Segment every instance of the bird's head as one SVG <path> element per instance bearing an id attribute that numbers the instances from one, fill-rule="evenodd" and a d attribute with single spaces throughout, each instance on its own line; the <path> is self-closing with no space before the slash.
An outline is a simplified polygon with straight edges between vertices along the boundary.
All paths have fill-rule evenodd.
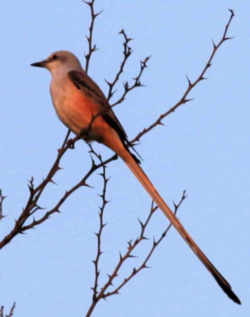
<path id="1" fill-rule="evenodd" d="M 81 64 L 80 63 L 77 57 L 70 52 L 68 51 L 57 51 L 48 56 L 49 57 L 44 60 L 30 64 L 32 65 L 30 66 L 41 67 L 48 69 L 52 74 L 59 71 L 63 71 L 68 72 L 72 70 L 82 70 Z"/>

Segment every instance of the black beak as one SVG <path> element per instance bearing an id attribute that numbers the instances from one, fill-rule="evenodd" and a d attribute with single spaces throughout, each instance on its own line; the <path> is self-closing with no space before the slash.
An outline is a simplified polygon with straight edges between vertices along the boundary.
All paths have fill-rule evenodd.
<path id="1" fill-rule="evenodd" d="M 45 59 L 44 61 L 36 62 L 31 64 L 31 66 L 38 67 L 46 67 L 46 63 L 47 63 Z"/>

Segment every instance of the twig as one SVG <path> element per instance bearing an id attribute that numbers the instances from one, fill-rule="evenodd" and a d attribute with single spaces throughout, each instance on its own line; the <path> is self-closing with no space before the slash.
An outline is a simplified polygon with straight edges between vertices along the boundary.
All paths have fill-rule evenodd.
<path id="1" fill-rule="evenodd" d="M 107 101 L 110 102 L 110 99 L 114 96 L 115 92 L 115 88 L 118 83 L 120 79 L 120 76 L 124 73 L 124 69 L 128 61 L 128 60 L 132 53 L 132 49 L 129 45 L 129 43 L 132 39 L 127 36 L 126 32 L 122 29 L 119 33 L 123 36 L 123 57 L 119 67 L 115 75 L 113 80 L 111 81 L 106 80 L 106 82 L 108 86 Z M 114 102 L 109 104 L 112 108 L 124 101 L 128 93 L 132 90 L 139 87 L 142 87 L 141 78 L 145 69 L 150 58 L 150 55 L 140 62 L 140 69 L 138 73 L 134 79 L 133 77 L 133 83 L 129 84 L 127 80 L 123 85 L 123 92 L 121 96 Z"/>
<path id="2" fill-rule="evenodd" d="M 154 239 L 152 246 L 142 262 L 139 266 L 134 268 L 130 274 L 112 291 L 103 293 L 103 299 L 113 295 L 117 295 L 121 289 L 123 287 L 136 275 L 142 270 L 148 268 L 147 264 L 154 252 L 157 247 L 162 241 L 166 236 L 172 226 L 170 222 L 166 229 L 165 229 L 157 240 Z M 125 260 L 130 257 L 133 250 L 138 246 L 141 241 L 146 239 L 144 235 L 146 229 L 155 211 L 159 207 L 154 207 L 152 203 L 150 212 L 148 217 L 144 223 L 140 222 L 141 228 L 141 233 L 139 237 L 134 242 L 130 243 L 126 254 L 122 257 L 120 257 L 120 262 Z M 179 208 L 183 202 L 186 198 L 186 191 L 183 191 L 181 198 L 177 204 L 174 203 L 174 214 L 176 214 Z M 107 287 L 112 286 L 113 279 L 118 275 L 119 268 L 112 277 L 111 284 Z"/>
<path id="3" fill-rule="evenodd" d="M 143 86 L 140 80 L 146 67 L 147 67 L 147 64 L 150 58 L 150 56 L 149 56 L 145 58 L 140 62 L 140 68 L 138 73 L 134 79 L 133 77 L 133 83 L 131 84 L 129 84 L 127 80 L 123 85 L 123 92 L 122 94 L 115 102 L 111 103 L 111 107 L 114 107 L 123 102 L 128 94 L 130 92 L 136 88 L 141 87 Z"/>
<path id="4" fill-rule="evenodd" d="M 115 287 L 113 285 L 114 281 L 118 276 L 120 270 L 127 260 L 134 257 L 132 253 L 142 242 L 147 239 L 145 235 L 146 230 L 148 227 L 154 213 L 158 207 L 154 206 L 152 202 L 149 214 L 144 222 L 139 221 L 140 225 L 140 233 L 138 237 L 134 240 L 128 242 L 127 250 L 124 254 L 120 254 L 119 259 L 112 272 L 108 277 L 108 279 L 99 292 L 99 294 L 96 290 L 95 296 L 92 300 L 91 304 L 85 317 L 90 317 L 97 304 L 101 299 L 105 299 L 110 296 L 119 294 L 119 291 L 143 269 L 147 268 L 147 264 L 154 252 L 157 247 L 162 241 L 166 236 L 170 229 L 172 225 L 170 223 L 157 240 L 154 240 L 152 245 L 141 264 L 137 267 L 135 267 L 129 275 L 123 279 L 124 280 Z M 174 203 L 174 213 L 176 214 L 179 208 L 185 199 L 186 197 L 186 193 L 187 192 L 183 191 L 181 198 L 177 204 Z M 106 291 L 111 287 L 115 288 L 111 291 Z"/>
<path id="5" fill-rule="evenodd" d="M 88 73 L 89 66 L 92 54 L 97 50 L 96 44 L 93 44 L 93 37 L 94 27 L 96 19 L 102 12 L 95 12 L 94 3 L 95 5 L 95 0 L 86 1 L 84 0 L 82 1 L 86 4 L 87 4 L 90 10 L 90 14 L 91 20 L 90 18 L 89 33 L 87 37 L 86 35 L 86 39 L 88 43 L 88 51 L 85 55 L 85 72 Z"/>
<path id="6" fill-rule="evenodd" d="M 177 103 L 162 114 L 151 124 L 146 128 L 145 128 L 140 132 L 137 135 L 131 142 L 132 143 L 136 142 L 137 141 L 144 135 L 150 131 L 154 128 L 159 125 L 163 125 L 162 120 L 172 113 L 178 108 L 183 105 L 192 100 L 187 98 L 190 93 L 193 89 L 195 87 L 202 81 L 206 79 L 205 77 L 204 77 L 208 70 L 211 66 L 215 55 L 220 47 L 221 47 L 223 43 L 232 38 L 228 36 L 228 31 L 231 23 L 234 16 L 234 14 L 233 10 L 229 9 L 230 15 L 229 19 L 226 25 L 225 26 L 222 36 L 218 43 L 212 42 L 213 46 L 211 53 L 205 65 L 201 71 L 201 72 L 193 82 L 187 77 L 187 81 L 188 85 L 182 96 Z"/>
<path id="7" fill-rule="evenodd" d="M 130 46 L 128 45 L 129 43 L 132 39 L 128 37 L 124 30 L 123 29 L 118 33 L 121 34 L 123 37 L 123 58 L 121 62 L 118 70 L 113 80 L 114 81 L 106 81 L 109 87 L 107 97 L 108 102 L 111 99 L 115 92 L 114 93 L 114 88 L 115 86 L 118 82 L 122 73 L 124 72 L 124 68 L 128 60 L 128 59 L 131 55 L 132 51 Z"/>
<path id="8" fill-rule="evenodd" d="M 106 198 L 107 189 L 107 185 L 109 180 L 106 175 L 106 167 L 104 164 L 102 167 L 102 173 L 99 175 L 102 177 L 103 181 L 103 187 L 102 192 L 100 195 L 102 202 L 102 204 L 99 211 L 99 229 L 97 233 L 96 232 L 97 244 L 97 250 L 95 259 L 93 261 L 95 273 L 94 282 L 94 284 L 92 288 L 93 294 L 92 298 L 93 302 L 96 302 L 98 292 L 98 288 L 100 272 L 99 263 L 102 252 L 101 248 L 102 236 L 103 230 L 106 224 L 104 222 L 104 214 L 105 208 L 108 202 Z M 103 163 L 102 157 L 94 151 L 92 147 L 90 145 L 91 149 L 91 153 L 98 159 L 100 163 Z"/>
<path id="9" fill-rule="evenodd" d="M 53 178 L 57 172 L 61 169 L 59 165 L 62 158 L 66 151 L 74 146 L 75 142 L 79 141 L 79 136 L 77 136 L 73 139 L 67 142 L 68 134 L 67 134 L 60 149 L 58 151 L 57 157 L 44 180 L 37 186 L 35 187 L 34 183 L 34 179 L 32 177 L 28 185 L 29 191 L 29 196 L 25 206 L 22 212 L 16 221 L 14 226 L 10 232 L 0 241 L 0 249 L 10 242 L 17 234 L 22 233 L 26 230 L 32 228 L 36 225 L 43 222 L 45 220 L 53 213 L 58 211 L 58 209 L 54 209 L 45 214 L 45 216 L 41 218 L 38 222 L 34 220 L 32 223 L 27 226 L 24 225 L 30 217 L 32 215 L 38 211 L 43 209 L 38 203 L 39 200 L 45 189 L 49 183 L 54 183 Z M 66 200 L 63 196 L 62 201 Z"/>

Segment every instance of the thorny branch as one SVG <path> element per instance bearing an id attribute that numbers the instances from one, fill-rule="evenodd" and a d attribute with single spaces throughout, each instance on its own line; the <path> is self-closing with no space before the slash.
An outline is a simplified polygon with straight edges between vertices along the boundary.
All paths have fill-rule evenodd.
<path id="1" fill-rule="evenodd" d="M 100 195 L 102 201 L 101 208 L 100 206 L 98 217 L 99 215 L 99 229 L 97 233 L 96 232 L 97 243 L 96 256 L 94 260 L 93 259 L 94 268 L 95 272 L 94 285 L 92 288 L 93 293 L 93 297 L 92 298 L 93 302 L 96 302 L 98 291 L 98 287 L 100 272 L 99 264 L 102 253 L 101 247 L 102 237 L 103 230 L 105 226 L 104 219 L 104 213 L 106 206 L 108 202 L 106 198 L 107 188 L 108 182 L 109 180 L 106 175 L 106 165 L 102 165 L 102 171 L 100 175 L 102 177 L 103 181 L 102 193 Z M 99 163 L 103 163 L 102 157 L 94 151 L 92 147 L 90 145 L 91 149 L 91 154 L 95 156 L 98 159 Z"/>
<path id="2" fill-rule="evenodd" d="M 166 236 L 168 232 L 172 226 L 171 222 L 162 233 L 158 239 L 154 239 L 151 247 L 148 251 L 144 258 L 138 266 L 133 268 L 131 272 L 116 286 L 114 286 L 115 279 L 117 279 L 121 268 L 125 263 L 129 259 L 134 257 L 133 253 L 136 249 L 144 240 L 149 240 L 146 236 L 146 231 L 148 228 L 151 219 L 153 215 L 158 208 L 157 206 L 154 206 L 153 202 L 152 202 L 149 214 L 144 222 L 139 220 L 140 228 L 140 232 L 137 238 L 128 242 L 127 250 L 124 254 L 120 254 L 118 261 L 113 270 L 111 274 L 108 275 L 108 279 L 106 283 L 101 287 L 98 293 L 96 288 L 95 292 L 95 296 L 93 296 L 92 302 L 86 315 L 86 317 L 89 317 L 97 304 L 101 299 L 105 299 L 113 295 L 118 295 L 121 289 L 133 278 L 142 270 L 148 268 L 147 264 L 157 247 L 162 241 Z M 186 193 L 184 190 L 181 197 L 177 204 L 174 203 L 174 214 L 176 214 L 181 205 L 186 198 Z M 97 280 L 99 276 L 99 270 L 98 272 L 98 276 L 96 276 Z M 113 288 L 113 290 L 108 291 L 109 288 Z"/>
<path id="3" fill-rule="evenodd" d="M 148 268 L 147 264 L 154 252 L 157 247 L 162 241 L 166 236 L 172 225 L 171 222 L 162 233 L 158 239 L 154 239 L 151 247 L 141 264 L 133 269 L 129 275 L 115 288 L 109 292 L 103 293 L 103 299 L 113 295 L 118 294 L 122 287 L 126 285 L 130 280 L 142 270 Z M 132 253 L 135 249 L 143 240 L 147 239 L 145 236 L 145 232 L 152 217 L 155 211 L 159 208 L 152 203 L 151 207 L 150 212 L 145 222 L 143 223 L 139 221 L 141 227 L 141 231 L 139 237 L 135 240 L 133 242 L 129 242 L 128 245 L 127 251 L 122 257 L 121 255 L 117 267 L 119 266 L 121 261 L 125 262 L 128 258 L 133 257 Z M 176 215 L 179 208 L 183 202 L 186 198 L 186 191 L 183 191 L 181 198 L 177 204 L 174 203 L 174 214 Z M 112 286 L 113 279 L 117 277 L 118 270 L 116 273 L 116 269 L 112 272 L 115 273 L 111 278 L 111 282 L 106 289 Z"/>
<path id="4" fill-rule="evenodd" d="M 88 73 L 89 66 L 92 55 L 97 49 L 97 48 L 96 44 L 93 44 L 93 35 L 96 18 L 103 12 L 95 12 L 94 3 L 95 5 L 95 0 L 86 1 L 84 0 L 82 1 L 89 7 L 90 11 L 90 16 L 91 16 L 89 28 L 89 33 L 86 37 L 86 38 L 88 45 L 88 51 L 85 55 L 85 72 Z"/>
<path id="5" fill-rule="evenodd" d="M 132 39 L 127 36 L 126 32 L 122 29 L 119 33 L 123 36 L 123 57 L 119 67 L 114 77 L 113 81 L 106 81 L 109 87 L 107 95 L 107 99 L 110 103 L 110 100 L 113 96 L 115 93 L 115 88 L 118 83 L 120 79 L 120 76 L 124 73 L 124 69 L 128 61 L 128 60 L 132 53 L 132 49 L 129 45 L 129 43 Z M 140 87 L 142 87 L 141 78 L 144 71 L 147 66 L 147 62 L 148 62 L 150 58 L 149 56 L 143 59 L 140 63 L 140 69 L 138 73 L 134 79 L 133 77 L 133 83 L 129 84 L 127 80 L 123 85 L 123 90 L 122 95 L 114 102 L 109 104 L 113 107 L 123 102 L 128 93 L 134 89 Z"/>
<path id="6" fill-rule="evenodd" d="M 205 75 L 212 64 L 212 61 L 219 48 L 228 40 L 233 38 L 228 36 L 228 31 L 231 23 L 234 16 L 234 14 L 233 10 L 229 9 L 230 15 L 229 19 L 226 25 L 225 26 L 222 36 L 218 43 L 212 42 L 213 46 L 211 53 L 205 65 L 200 73 L 197 77 L 193 82 L 187 77 L 187 81 L 188 85 L 182 96 L 176 104 L 168 109 L 165 113 L 161 114 L 153 123 L 146 128 L 145 128 L 140 132 L 137 135 L 131 142 L 133 143 L 137 141 L 144 135 L 150 131 L 154 128 L 159 125 L 163 125 L 162 120 L 168 116 L 176 110 L 176 109 L 192 100 L 192 98 L 188 99 L 188 97 L 190 93 L 193 89 L 195 87 L 202 81 L 206 79 Z"/>
<path id="7" fill-rule="evenodd" d="M 123 102 L 128 94 L 130 92 L 136 88 L 142 87 L 143 86 L 140 80 L 145 69 L 148 65 L 147 64 L 150 58 L 150 56 L 147 57 L 140 61 L 140 68 L 138 74 L 133 79 L 133 80 L 132 84 L 129 84 L 127 80 L 123 85 L 123 92 L 121 96 L 114 102 L 109 106 L 114 107 Z"/>
<path id="8" fill-rule="evenodd" d="M 120 76 L 124 73 L 124 69 L 128 61 L 128 60 L 132 53 L 132 49 L 129 45 L 129 43 L 132 39 L 127 36 L 126 32 L 122 29 L 119 33 L 123 36 L 123 57 L 118 70 L 117 71 L 116 75 L 114 77 L 113 81 L 106 81 L 109 87 L 107 95 L 107 99 L 110 103 L 110 99 L 114 96 L 115 92 L 115 88 L 118 82 L 119 82 Z M 123 85 L 123 91 L 121 95 L 117 100 L 110 104 L 111 108 L 116 106 L 124 101 L 128 93 L 132 91 L 134 89 L 143 86 L 141 82 L 141 78 L 145 69 L 150 58 L 150 56 L 149 56 L 145 58 L 140 62 L 140 69 L 137 75 L 133 79 L 133 81 L 131 85 L 127 80 Z"/>
<path id="9" fill-rule="evenodd" d="M 54 208 L 50 211 L 46 212 L 44 216 L 37 220 L 34 219 L 30 224 L 25 226 L 25 223 L 39 210 L 44 209 L 38 205 L 38 202 L 45 189 L 49 183 L 53 183 L 53 178 L 57 172 L 61 169 L 59 164 L 64 154 L 68 149 L 72 147 L 72 142 L 66 141 L 68 135 L 66 135 L 61 148 L 58 150 L 58 154 L 47 175 L 43 181 L 39 185 L 35 187 L 34 183 L 34 179 L 32 177 L 28 185 L 29 191 L 29 196 L 25 206 L 22 212 L 16 221 L 14 226 L 10 232 L 10 233 L 5 236 L 0 243 L 0 249 L 12 240 L 17 234 L 22 233 L 28 229 L 33 227 L 49 218 L 50 215 L 55 212 L 58 212 L 58 209 L 54 209 Z M 79 138 L 75 137 L 74 142 Z M 62 197 L 63 201 L 66 199 L 63 199 L 66 194 Z"/>
<path id="10" fill-rule="evenodd" d="M 10 242 L 17 234 L 22 233 L 32 228 L 33 228 L 47 220 L 52 214 L 60 212 L 60 208 L 63 203 L 77 190 L 82 187 L 90 187 L 87 183 L 88 178 L 97 170 L 103 166 L 107 164 L 115 158 L 109 158 L 104 161 L 97 164 L 92 160 L 92 164 L 85 176 L 81 178 L 78 182 L 62 195 L 61 197 L 50 210 L 46 211 L 44 215 L 37 219 L 33 218 L 33 220 L 27 224 L 26 224 L 35 213 L 35 212 L 39 210 L 41 211 L 43 208 L 38 205 L 38 201 L 43 192 L 45 188 L 49 183 L 53 183 L 53 178 L 56 173 L 61 169 L 59 164 L 63 155 L 67 150 L 73 146 L 75 142 L 79 140 L 79 136 L 76 136 L 74 139 L 70 140 L 62 147 L 58 151 L 58 155 L 52 167 L 43 182 L 41 182 L 38 186 L 34 187 L 34 181 L 32 178 L 29 184 L 29 197 L 27 202 L 21 214 L 16 221 L 15 225 L 9 234 L 4 237 L 2 241 L 0 241 L 0 249 Z"/>
<path id="11" fill-rule="evenodd" d="M 108 83 L 109 89 L 107 95 L 107 99 L 108 101 L 111 99 L 115 92 L 114 93 L 114 88 L 115 86 L 119 81 L 121 74 L 123 74 L 125 65 L 126 65 L 128 59 L 131 55 L 132 51 L 130 46 L 128 45 L 129 43 L 132 39 L 128 37 L 127 36 L 124 30 L 123 29 L 118 33 L 122 35 L 124 40 L 123 45 L 123 58 L 121 62 L 118 70 L 113 80 L 113 81 L 110 82 L 106 80 L 107 85 Z"/>

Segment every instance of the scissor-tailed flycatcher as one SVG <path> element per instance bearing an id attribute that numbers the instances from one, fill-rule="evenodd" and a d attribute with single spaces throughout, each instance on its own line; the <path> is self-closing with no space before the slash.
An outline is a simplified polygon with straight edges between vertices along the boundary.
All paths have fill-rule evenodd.
<path id="1" fill-rule="evenodd" d="M 65 125 L 77 135 L 81 134 L 83 138 L 86 142 L 95 141 L 102 143 L 110 148 L 122 159 L 154 201 L 163 212 L 192 250 L 209 271 L 226 294 L 235 302 L 240 304 L 240 300 L 234 293 L 230 285 L 209 260 L 206 256 L 193 240 L 179 221 L 161 197 L 142 169 L 139 165 L 139 161 L 129 150 L 130 145 L 127 139 L 126 133 L 110 107 L 102 91 L 92 79 L 86 74 L 77 58 L 72 53 L 65 51 L 59 51 L 52 54 L 46 59 L 30 65 L 47 68 L 51 72 L 52 78 L 50 86 L 50 91 L 53 103 L 58 116 Z"/>

